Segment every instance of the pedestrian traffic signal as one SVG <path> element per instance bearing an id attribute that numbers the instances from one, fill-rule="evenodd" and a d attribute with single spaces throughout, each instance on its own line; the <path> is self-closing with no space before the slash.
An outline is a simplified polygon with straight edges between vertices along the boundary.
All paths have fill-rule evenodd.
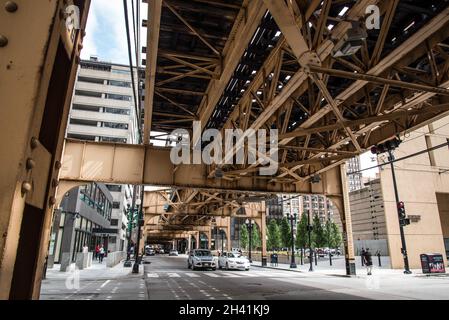
<path id="1" fill-rule="evenodd" d="M 408 218 L 401 218 L 399 221 L 401 226 L 403 227 L 406 226 L 410 224 L 410 219 Z"/>
<path id="2" fill-rule="evenodd" d="M 399 216 L 401 219 L 405 219 L 406 218 L 405 207 L 404 202 L 401 201 L 397 203 L 397 207 Z"/>
<path id="3" fill-rule="evenodd" d="M 396 136 L 396 138 L 389 140 L 385 142 L 372 147 L 370 151 L 374 154 L 381 154 L 395 149 L 400 145 L 402 141 L 398 138 Z"/>

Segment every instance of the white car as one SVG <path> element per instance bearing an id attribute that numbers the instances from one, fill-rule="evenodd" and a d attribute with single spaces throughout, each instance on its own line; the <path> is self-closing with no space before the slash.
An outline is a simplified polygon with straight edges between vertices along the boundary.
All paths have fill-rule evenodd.
<path id="1" fill-rule="evenodd" d="M 250 268 L 250 263 L 248 259 L 237 252 L 223 252 L 223 254 L 219 257 L 218 261 L 218 265 L 219 269 L 226 268 L 224 269 L 230 270 L 228 269 L 247 270 L 247 272 Z"/>
<path id="2" fill-rule="evenodd" d="M 202 249 L 198 249 L 190 251 L 187 263 L 188 268 L 193 270 L 200 269 L 211 269 L 215 271 L 216 269 L 216 264 L 214 260 L 214 258 L 210 250 Z"/>

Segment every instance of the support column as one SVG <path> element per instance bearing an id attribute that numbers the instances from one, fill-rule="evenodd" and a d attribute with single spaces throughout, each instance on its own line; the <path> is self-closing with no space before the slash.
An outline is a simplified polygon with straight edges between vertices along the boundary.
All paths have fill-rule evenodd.
<path id="1" fill-rule="evenodd" d="M 227 251 L 231 251 L 231 221 L 231 217 L 227 217 L 226 235 L 226 239 L 227 243 L 226 244 Z"/>
<path id="2" fill-rule="evenodd" d="M 195 237 L 196 241 L 195 248 L 198 249 L 200 248 L 200 232 L 196 232 L 196 236 Z"/>
<path id="3" fill-rule="evenodd" d="M 267 264 L 267 251 L 266 242 L 267 238 L 266 231 L 266 211 L 264 210 L 265 211 L 261 211 L 261 221 L 260 225 L 261 231 L 261 241 L 262 245 L 261 260 L 262 266 L 266 266 Z"/>
<path id="4" fill-rule="evenodd" d="M 208 238 L 208 249 L 211 250 L 211 246 L 212 240 L 211 242 L 212 238 L 212 230 L 210 229 L 209 228 L 207 236 Z"/>
<path id="5" fill-rule="evenodd" d="M 191 239 L 192 237 L 190 233 L 188 237 L 187 241 L 188 239 L 187 246 L 187 253 L 188 255 L 191 250 Z"/>
<path id="6" fill-rule="evenodd" d="M 356 267 L 354 254 L 354 250 L 352 228 L 352 222 L 350 208 L 349 195 L 348 184 L 347 186 L 346 165 L 344 164 L 340 166 L 340 181 L 342 196 L 336 204 L 340 212 L 341 220 L 343 228 L 343 236 L 345 255 L 346 275 L 356 275 Z"/>

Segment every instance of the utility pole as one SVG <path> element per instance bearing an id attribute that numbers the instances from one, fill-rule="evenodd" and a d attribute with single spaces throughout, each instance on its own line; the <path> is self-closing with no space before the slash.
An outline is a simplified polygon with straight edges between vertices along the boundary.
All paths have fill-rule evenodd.
<path id="1" fill-rule="evenodd" d="M 405 212 L 404 207 L 400 205 L 403 202 L 400 202 L 398 192 L 396 179 L 394 165 L 394 156 L 391 149 L 387 151 L 389 156 L 388 159 L 390 162 L 391 169 L 394 189 L 396 203 L 397 205 L 397 210 L 399 221 L 400 234 L 401 240 L 401 246 L 402 244 L 401 253 L 403 254 L 404 264 L 404 274 L 411 274 L 412 272 L 410 271 L 407 251 L 404 231 L 405 219 Z"/>
<path id="2" fill-rule="evenodd" d="M 307 212 L 308 216 L 307 215 L 308 221 L 307 229 L 308 233 L 309 247 L 309 260 L 310 264 L 309 271 L 313 271 L 313 261 L 312 248 L 311 233 L 313 228 L 311 224 L 310 217 L 310 208 Z"/>
<path id="3" fill-rule="evenodd" d="M 410 220 L 406 218 L 405 208 L 403 202 L 399 200 L 399 196 L 398 191 L 394 165 L 395 159 L 392 151 L 398 147 L 402 141 L 398 137 L 395 138 L 387 141 L 381 144 L 372 147 L 371 152 L 378 155 L 382 153 L 388 153 L 388 160 L 390 163 L 392 175 L 395 197 L 397 208 L 397 213 L 399 221 L 399 225 L 401 241 L 401 252 L 403 256 L 404 262 L 404 274 L 411 274 L 409 266 L 408 256 L 407 252 L 405 236 L 404 231 L 404 227 L 410 223 Z"/>

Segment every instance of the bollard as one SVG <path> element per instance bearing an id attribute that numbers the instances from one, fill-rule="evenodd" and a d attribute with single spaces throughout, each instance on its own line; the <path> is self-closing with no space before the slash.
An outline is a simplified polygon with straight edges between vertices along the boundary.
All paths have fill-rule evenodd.
<path id="1" fill-rule="evenodd" d="M 315 260 L 315 266 L 317 266 L 317 262 L 318 258 L 317 260 L 317 254 L 315 250 L 314 254 Z"/>
<path id="2" fill-rule="evenodd" d="M 378 258 L 378 263 L 379 267 L 383 266 L 381 264 L 381 257 L 380 253 L 377 254 Z"/>

